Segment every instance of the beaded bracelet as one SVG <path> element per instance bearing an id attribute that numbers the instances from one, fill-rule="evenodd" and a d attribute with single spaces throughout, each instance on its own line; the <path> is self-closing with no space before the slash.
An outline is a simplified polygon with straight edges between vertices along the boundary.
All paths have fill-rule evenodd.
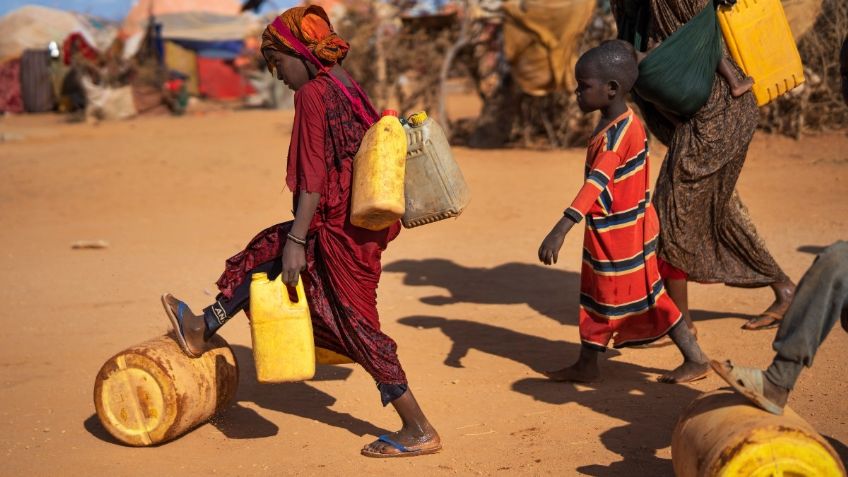
<path id="1" fill-rule="evenodd" d="M 307 243 L 305 239 L 302 239 L 295 236 L 288 232 L 287 236 L 288 240 L 290 240 L 295 243 L 302 246 L 306 246 Z"/>

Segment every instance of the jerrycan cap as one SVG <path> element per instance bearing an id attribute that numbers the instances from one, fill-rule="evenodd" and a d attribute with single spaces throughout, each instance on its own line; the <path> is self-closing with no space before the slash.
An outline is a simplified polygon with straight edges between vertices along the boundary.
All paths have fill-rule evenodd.
<path id="1" fill-rule="evenodd" d="M 409 124 L 414 127 L 421 127 L 428 118 L 428 114 L 424 111 L 420 111 L 409 115 L 408 120 Z"/>
<path id="2" fill-rule="evenodd" d="M 382 113 L 381 117 L 391 116 L 396 117 L 400 116 L 399 115 L 398 111 L 391 109 L 386 109 L 382 111 Z"/>

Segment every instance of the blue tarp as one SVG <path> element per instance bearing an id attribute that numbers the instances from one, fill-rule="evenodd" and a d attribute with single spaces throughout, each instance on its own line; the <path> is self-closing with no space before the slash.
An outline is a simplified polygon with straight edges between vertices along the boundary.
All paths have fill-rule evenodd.
<path id="1" fill-rule="evenodd" d="M 244 46 L 244 42 L 240 40 L 210 41 L 206 41 L 173 38 L 168 39 L 183 47 L 195 52 L 200 56 L 209 58 L 228 59 L 232 59 L 239 55 L 243 50 Z"/>

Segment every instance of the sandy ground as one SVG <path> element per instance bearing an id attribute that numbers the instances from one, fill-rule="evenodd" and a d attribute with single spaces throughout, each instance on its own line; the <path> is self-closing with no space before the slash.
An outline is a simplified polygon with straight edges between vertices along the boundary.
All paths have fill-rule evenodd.
<path id="1" fill-rule="evenodd" d="M 461 218 L 403 232 L 386 253 L 379 297 L 384 329 L 400 343 L 400 355 L 420 402 L 442 434 L 445 451 L 425 458 L 381 461 L 359 457 L 359 447 L 399 424 L 393 412 L 381 408 L 373 382 L 363 370 L 349 366 L 325 367 L 312 382 L 262 386 L 255 382 L 247 320 L 240 316 L 220 332 L 234 347 L 242 370 L 237 402 L 214 425 L 208 424 L 173 442 L 155 448 L 137 449 L 114 444 L 97 421 L 92 400 L 93 380 L 101 364 L 114 353 L 167 330 L 158 297 L 164 291 L 174 292 L 198 309 L 208 303 L 224 259 L 238 251 L 260 228 L 290 217 L 290 194 L 283 190 L 283 170 L 292 115 L 285 112 L 217 112 L 201 116 L 150 118 L 98 125 L 69 125 L 53 115 L 6 117 L 0 123 L 6 142 L 0 144 L 0 301 L 4 308 L 0 341 L 0 475 L 176 475 L 384 474 L 671 475 L 670 439 L 678 414 L 696 395 L 722 385 L 715 375 L 688 387 L 655 384 L 656 375 L 679 361 L 672 347 L 611 352 L 603 364 L 604 382 L 590 386 L 548 383 L 536 371 L 566 365 L 578 353 L 577 307 L 581 233 L 569 236 L 558 266 L 546 269 L 535 261 L 537 246 L 581 182 L 584 151 L 456 150 L 475 200 Z M 813 260 L 812 250 L 848 236 L 848 136 L 834 133 L 795 141 L 758 133 L 738 187 L 770 249 L 791 277 L 798 279 Z M 713 357 L 726 357 L 756 366 L 769 363 L 774 332 L 742 332 L 743 319 L 764 309 L 771 300 L 770 291 L 694 285 L 690 295 L 703 347 Z M 848 439 L 845 368 L 848 335 L 836 329 L 823 346 L 812 369 L 804 373 L 789 404 L 846 454 Z M 71 250 L 72 241 L 103 238 L 111 244 L 106 250 Z M 651 166 L 656 174 L 663 151 L 655 149 Z"/>

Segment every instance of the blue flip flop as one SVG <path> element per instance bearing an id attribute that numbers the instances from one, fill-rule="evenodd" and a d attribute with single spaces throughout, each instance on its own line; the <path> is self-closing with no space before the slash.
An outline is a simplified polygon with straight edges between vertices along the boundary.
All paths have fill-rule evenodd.
<path id="1" fill-rule="evenodd" d="M 361 454 L 368 457 L 378 458 L 411 457 L 430 454 L 434 454 L 438 452 L 442 449 L 441 443 L 437 443 L 435 446 L 424 448 L 409 448 L 391 439 L 388 434 L 379 436 L 377 440 L 389 444 L 400 452 L 387 454 L 383 453 L 370 451 L 363 448 Z"/>
<path id="2" fill-rule="evenodd" d="M 197 358 L 201 356 L 192 352 L 188 346 L 183 330 L 183 316 L 185 312 L 190 310 L 186 304 L 169 294 L 163 294 L 161 300 L 166 313 L 172 325 L 177 342 L 185 354 L 192 358 Z M 178 302 L 177 312 L 175 316 L 167 300 L 168 297 L 173 298 Z"/>

